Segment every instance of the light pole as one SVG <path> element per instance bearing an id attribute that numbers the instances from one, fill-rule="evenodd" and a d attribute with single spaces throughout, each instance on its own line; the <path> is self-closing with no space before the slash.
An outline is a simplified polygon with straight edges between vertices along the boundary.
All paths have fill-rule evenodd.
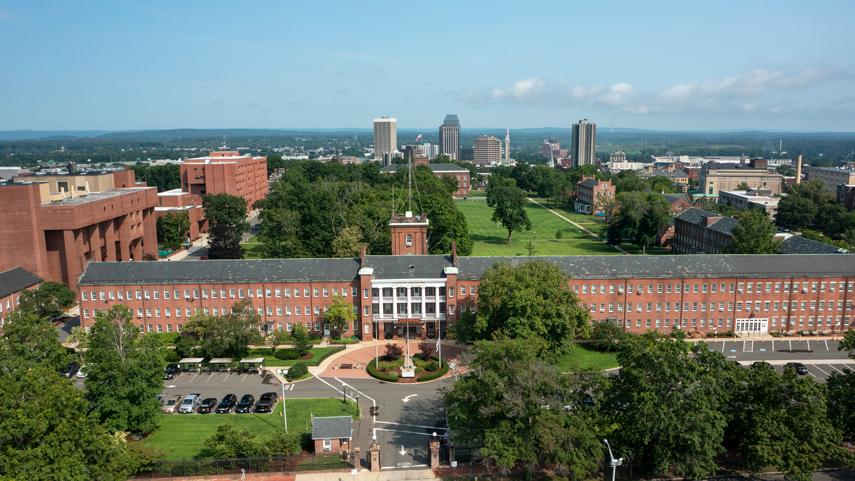
<path id="1" fill-rule="evenodd" d="M 285 396 L 285 390 L 284 383 L 280 382 L 281 388 L 281 394 L 283 406 L 283 416 L 284 428 L 286 433 L 288 432 L 287 419 L 287 414 Z"/>
<path id="2" fill-rule="evenodd" d="M 609 459 L 609 464 L 612 469 L 612 481 L 615 481 L 616 473 L 616 468 L 622 464 L 624 458 L 615 459 L 612 452 L 611 448 L 607 439 L 603 440 L 608 449 L 609 455 L 610 461 Z"/>

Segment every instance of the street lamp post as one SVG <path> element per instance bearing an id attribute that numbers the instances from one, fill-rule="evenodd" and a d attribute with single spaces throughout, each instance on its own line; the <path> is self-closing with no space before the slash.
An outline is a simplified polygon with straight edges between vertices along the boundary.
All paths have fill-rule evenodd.
<path id="1" fill-rule="evenodd" d="M 616 475 L 616 468 L 622 464 L 624 458 L 615 459 L 612 452 L 611 448 L 607 439 L 604 439 L 603 441 L 607 447 L 609 454 L 609 464 L 612 469 L 612 475 L 611 480 L 615 481 Z"/>

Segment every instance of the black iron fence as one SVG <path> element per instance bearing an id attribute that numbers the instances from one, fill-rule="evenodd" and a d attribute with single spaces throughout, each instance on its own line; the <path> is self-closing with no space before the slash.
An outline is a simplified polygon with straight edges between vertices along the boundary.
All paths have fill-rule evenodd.
<path id="1" fill-rule="evenodd" d="M 324 456 L 302 454 L 297 456 L 245 458 L 235 459 L 198 459 L 175 461 L 160 461 L 144 468 L 136 475 L 134 479 L 149 479 L 194 476 L 200 476 L 230 474 L 274 472 L 294 472 L 349 469 L 353 467 L 350 462 L 334 455 Z"/>

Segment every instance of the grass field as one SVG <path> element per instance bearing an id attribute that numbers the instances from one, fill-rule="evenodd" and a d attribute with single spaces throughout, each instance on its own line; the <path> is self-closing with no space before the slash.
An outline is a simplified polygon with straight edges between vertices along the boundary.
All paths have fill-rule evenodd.
<path id="1" fill-rule="evenodd" d="M 250 350 L 249 356 L 264 356 L 264 361 L 263 365 L 268 367 L 291 366 L 301 362 L 308 366 L 316 366 L 328 356 L 332 353 L 342 350 L 342 346 L 332 346 L 330 347 L 317 347 L 311 349 L 312 357 L 306 360 L 301 359 L 291 360 L 285 360 L 277 358 L 269 352 L 272 351 L 268 348 L 259 348 Z"/>
<path id="2" fill-rule="evenodd" d="M 618 362 L 614 353 L 600 352 L 589 348 L 582 344 L 575 344 L 570 352 L 559 358 L 555 365 L 560 372 L 578 372 L 586 370 L 603 370 L 618 367 Z"/>
<path id="3" fill-rule="evenodd" d="M 533 237 L 534 255 L 611 255 L 618 254 L 617 250 L 582 232 L 577 228 L 549 212 L 546 208 L 530 203 L 525 207 L 532 224 L 532 231 L 514 232 L 511 243 L 506 243 L 507 230 L 491 221 L 492 209 L 482 200 L 456 201 L 456 206 L 466 216 L 470 235 L 475 244 L 472 255 L 479 256 L 503 256 L 528 255 L 528 242 Z M 596 233 L 602 232 L 602 225 L 589 216 L 562 212 L 562 214 Z M 563 239 L 556 239 L 557 230 L 562 230 Z"/>
<path id="4" fill-rule="evenodd" d="M 191 459 L 198 456 L 204 448 L 204 442 L 221 424 L 229 424 L 250 430 L 262 439 L 268 438 L 283 427 L 282 412 L 281 401 L 272 414 L 192 414 L 188 415 L 176 414 L 160 414 L 160 428 L 140 442 L 163 452 L 166 460 Z M 311 431 L 311 416 L 357 415 L 355 403 L 349 402 L 345 404 L 339 399 L 287 399 L 288 432 L 302 433 Z"/>
<path id="5" fill-rule="evenodd" d="M 262 245 L 261 242 L 257 241 L 257 237 L 251 239 L 248 241 L 241 244 L 244 254 L 244 259 L 258 259 L 263 257 L 260 251 Z"/>

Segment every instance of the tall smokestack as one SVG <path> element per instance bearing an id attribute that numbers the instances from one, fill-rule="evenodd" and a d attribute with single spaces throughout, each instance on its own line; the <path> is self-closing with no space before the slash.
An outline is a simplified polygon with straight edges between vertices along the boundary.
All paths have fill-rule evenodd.
<path id="1" fill-rule="evenodd" d="M 801 181 L 802 169 L 803 158 L 802 154 L 798 154 L 800 155 L 797 155 L 796 176 L 795 183 L 800 185 Z"/>

